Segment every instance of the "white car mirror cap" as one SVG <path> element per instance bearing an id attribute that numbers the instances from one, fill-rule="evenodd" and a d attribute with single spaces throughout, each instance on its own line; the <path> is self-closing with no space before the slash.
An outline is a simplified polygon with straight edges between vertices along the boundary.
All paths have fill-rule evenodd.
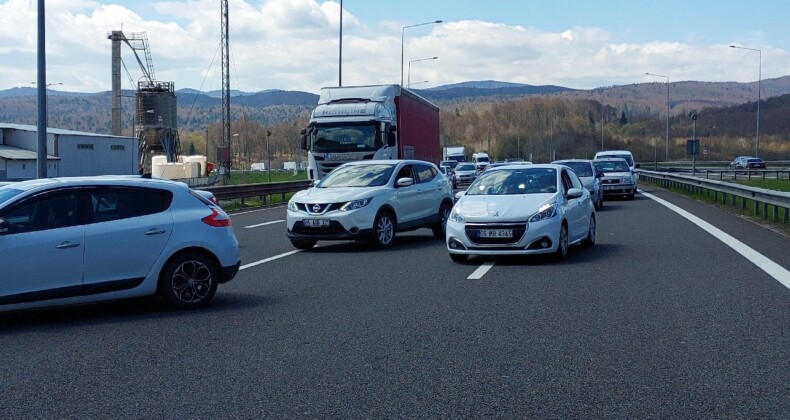
<path id="1" fill-rule="evenodd" d="M 457 200 L 461 198 L 461 197 L 465 195 L 465 191 L 460 191 L 455 194 L 455 199 Z"/>
<path id="2" fill-rule="evenodd" d="M 583 196 L 583 191 L 582 189 L 574 188 L 570 188 L 567 193 L 567 197 L 568 199 L 572 199 L 579 198 Z"/>
<path id="3" fill-rule="evenodd" d="M 397 186 L 400 187 L 406 187 L 410 186 L 414 184 L 414 180 L 411 178 L 399 178 L 397 181 Z"/>

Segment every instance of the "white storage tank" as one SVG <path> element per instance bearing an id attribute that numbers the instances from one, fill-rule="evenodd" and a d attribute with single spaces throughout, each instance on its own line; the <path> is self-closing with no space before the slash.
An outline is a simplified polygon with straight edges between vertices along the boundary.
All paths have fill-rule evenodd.
<path id="1" fill-rule="evenodd" d="M 193 155 L 191 156 L 186 156 L 183 161 L 186 163 L 194 162 L 199 165 L 198 174 L 194 177 L 199 177 L 204 175 L 206 171 L 207 164 L 207 160 L 206 156 L 200 155 Z"/>

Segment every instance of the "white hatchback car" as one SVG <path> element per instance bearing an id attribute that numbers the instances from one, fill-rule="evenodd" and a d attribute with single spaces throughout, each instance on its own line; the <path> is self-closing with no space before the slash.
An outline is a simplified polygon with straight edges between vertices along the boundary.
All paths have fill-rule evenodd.
<path id="1" fill-rule="evenodd" d="M 372 240 L 377 247 L 384 248 L 391 246 L 396 233 L 426 227 L 432 228 L 435 237 L 444 239 L 446 222 L 452 207 L 452 188 L 448 180 L 433 163 L 414 160 L 375 160 L 345 163 L 325 176 L 315 187 L 296 193 L 288 203 L 287 218 L 287 234 L 294 247 L 301 249 L 311 249 L 318 240 Z"/>
<path id="2" fill-rule="evenodd" d="M 465 192 L 457 193 L 460 197 L 453 209 L 447 223 L 446 246 L 452 260 L 456 262 L 465 261 L 469 255 L 513 255 L 553 253 L 561 260 L 568 256 L 569 246 L 575 244 L 595 245 L 596 236 L 596 222 L 594 206 L 589 193 L 583 186 L 573 170 L 563 165 L 544 164 L 540 165 L 525 165 L 515 164 L 496 168 L 484 172 Z"/>
<path id="3" fill-rule="evenodd" d="M 0 262 L 3 272 L 0 282 L 0 311 L 75 304 L 157 294 L 162 295 L 175 308 L 188 309 L 206 306 L 214 295 L 218 284 L 230 281 L 240 268 L 239 246 L 226 213 L 184 184 L 165 180 L 123 176 L 42 179 L 19 182 L 0 188 Z"/>

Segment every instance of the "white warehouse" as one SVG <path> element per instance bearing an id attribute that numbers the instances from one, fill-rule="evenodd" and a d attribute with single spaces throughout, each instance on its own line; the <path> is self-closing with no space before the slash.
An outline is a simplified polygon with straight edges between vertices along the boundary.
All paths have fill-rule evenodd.
<path id="1" fill-rule="evenodd" d="M 135 138 L 48 128 L 47 133 L 47 177 L 89 176 L 96 175 L 129 175 L 138 173 L 139 159 L 138 140 Z M 0 123 L 0 181 L 16 181 L 37 178 L 37 148 L 38 142 L 37 127 L 33 125 L 10 124 Z"/>

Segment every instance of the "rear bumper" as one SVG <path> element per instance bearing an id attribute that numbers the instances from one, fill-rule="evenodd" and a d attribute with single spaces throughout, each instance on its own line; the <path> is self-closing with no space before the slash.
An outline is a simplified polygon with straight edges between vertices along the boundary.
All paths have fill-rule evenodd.
<path id="1" fill-rule="evenodd" d="M 222 267 L 220 271 L 220 276 L 219 283 L 226 283 L 233 279 L 238 272 L 241 264 L 239 259 L 235 264 L 226 267 Z"/>

